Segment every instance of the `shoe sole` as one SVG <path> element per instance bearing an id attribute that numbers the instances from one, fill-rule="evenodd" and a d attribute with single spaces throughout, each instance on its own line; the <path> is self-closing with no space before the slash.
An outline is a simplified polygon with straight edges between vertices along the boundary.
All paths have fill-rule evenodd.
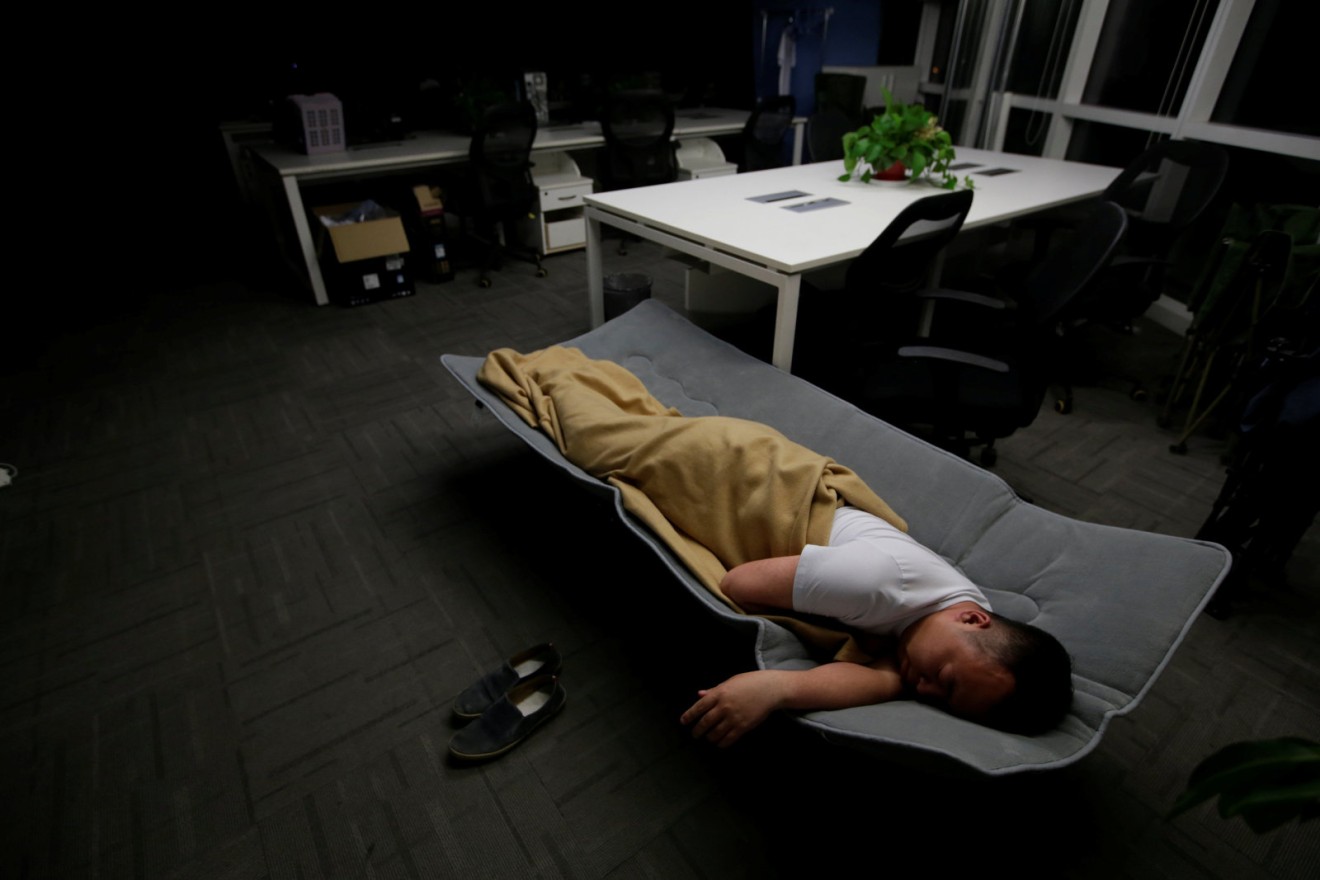
<path id="1" fill-rule="evenodd" d="M 527 740 L 560 712 L 564 707 L 564 702 L 547 715 L 522 737 L 499 749 L 491 752 L 470 754 L 457 751 L 451 746 L 449 750 L 451 756 L 464 761 L 478 761 L 497 757 L 506 753 Z"/>

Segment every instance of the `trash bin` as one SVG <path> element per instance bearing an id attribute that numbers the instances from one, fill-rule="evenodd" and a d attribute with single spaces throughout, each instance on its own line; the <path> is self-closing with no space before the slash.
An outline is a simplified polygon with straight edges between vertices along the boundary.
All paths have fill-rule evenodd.
<path id="1" fill-rule="evenodd" d="M 617 317 L 650 297 L 652 281 L 648 275 L 637 273 L 625 273 L 605 276 L 603 282 L 604 316 L 606 320 Z"/>

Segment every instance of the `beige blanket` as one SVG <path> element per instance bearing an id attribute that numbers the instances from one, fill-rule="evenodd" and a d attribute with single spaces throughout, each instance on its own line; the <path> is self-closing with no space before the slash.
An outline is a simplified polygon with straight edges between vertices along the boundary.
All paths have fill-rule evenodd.
<path id="1" fill-rule="evenodd" d="M 704 585 L 732 607 L 736 607 L 718 588 L 727 569 L 755 559 L 798 554 L 806 544 L 828 545 L 834 510 L 845 502 L 906 529 L 906 525 L 853 471 L 792 441 L 765 424 L 725 417 L 687 417 L 655 400 L 635 376 L 614 362 L 591 360 L 574 348 L 553 347 L 525 355 L 504 348 L 490 353 L 477 376 L 529 424 L 545 432 L 568 460 L 619 489 L 625 508 L 656 533 Z M 794 618 L 776 618 L 817 651 L 842 659 L 865 661 L 869 657 L 846 633 Z"/>

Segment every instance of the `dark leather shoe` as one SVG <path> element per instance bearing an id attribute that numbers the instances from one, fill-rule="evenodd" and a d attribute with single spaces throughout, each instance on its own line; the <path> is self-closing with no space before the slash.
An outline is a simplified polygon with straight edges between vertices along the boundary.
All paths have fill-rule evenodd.
<path id="1" fill-rule="evenodd" d="M 467 761 L 478 761 L 496 757 L 512 749 L 561 710 L 566 700 L 566 694 L 554 675 L 541 675 L 518 684 L 489 707 L 476 721 L 454 734 L 449 743 L 450 753 L 456 758 Z"/>
<path id="2" fill-rule="evenodd" d="M 557 675 L 562 669 L 562 657 L 552 643 L 544 643 L 530 648 L 511 657 L 500 666 L 492 670 L 457 696 L 453 704 L 453 714 L 463 718 L 476 718 L 517 684 L 541 675 Z"/>

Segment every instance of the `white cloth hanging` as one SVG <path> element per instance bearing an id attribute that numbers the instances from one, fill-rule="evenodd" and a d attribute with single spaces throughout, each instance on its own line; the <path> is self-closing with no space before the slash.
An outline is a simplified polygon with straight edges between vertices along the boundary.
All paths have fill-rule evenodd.
<path id="1" fill-rule="evenodd" d="M 796 47 L 796 26 L 790 22 L 782 32 L 777 54 L 777 58 L 780 68 L 777 94 L 782 95 L 791 94 L 791 79 L 792 69 L 795 65 Z"/>

